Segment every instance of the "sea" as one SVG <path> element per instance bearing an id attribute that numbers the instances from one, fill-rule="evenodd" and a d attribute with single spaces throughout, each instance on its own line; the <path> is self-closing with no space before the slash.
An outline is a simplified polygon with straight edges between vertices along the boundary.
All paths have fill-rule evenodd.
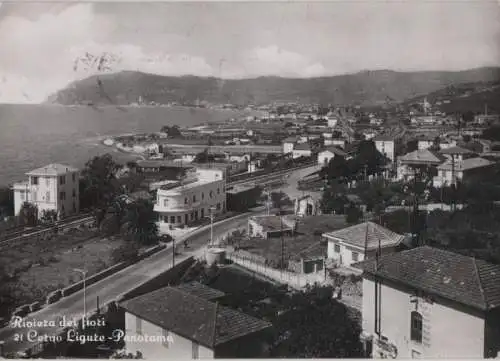
<path id="1" fill-rule="evenodd" d="M 200 108 L 172 107 L 111 107 L 40 105 L 28 105 L 0 104 L 0 186 L 5 186 L 25 178 L 24 174 L 33 169 L 52 163 L 62 163 L 81 168 L 90 158 L 110 152 L 119 163 L 138 158 L 133 155 L 120 152 L 113 147 L 106 146 L 101 142 L 108 137 L 117 135 L 159 131 L 165 125 L 191 126 L 225 120 L 243 115 L 243 111 L 223 110 L 215 110 Z"/>

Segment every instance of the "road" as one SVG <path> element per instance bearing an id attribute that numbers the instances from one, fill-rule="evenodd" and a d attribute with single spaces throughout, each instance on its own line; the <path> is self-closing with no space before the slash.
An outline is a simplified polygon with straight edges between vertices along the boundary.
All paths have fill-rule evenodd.
<path id="1" fill-rule="evenodd" d="M 86 288 L 87 313 L 91 313 L 97 309 L 97 297 L 99 297 L 99 303 L 103 305 L 115 300 L 123 294 L 137 287 L 141 284 L 167 270 L 172 267 L 172 251 L 170 247 L 111 276 Z M 81 318 L 83 311 L 83 290 L 82 290 L 40 310 L 27 316 L 23 321 L 52 321 L 57 322 L 64 315 L 68 320 Z M 55 328 L 39 326 L 20 328 L 15 328 L 10 325 L 0 330 L 0 340 L 5 342 L 3 348 L 5 353 L 22 352 L 35 344 L 26 340 L 28 330 L 32 335 L 35 330 L 38 336 L 55 336 L 61 328 Z M 177 263 L 191 256 L 202 256 L 210 236 L 209 225 L 191 235 L 186 236 L 189 241 L 189 249 L 176 256 Z M 231 230 L 246 226 L 249 213 L 216 223 L 213 227 L 214 238 L 221 237 Z M 24 340 L 15 340 L 15 334 L 24 334 Z"/>

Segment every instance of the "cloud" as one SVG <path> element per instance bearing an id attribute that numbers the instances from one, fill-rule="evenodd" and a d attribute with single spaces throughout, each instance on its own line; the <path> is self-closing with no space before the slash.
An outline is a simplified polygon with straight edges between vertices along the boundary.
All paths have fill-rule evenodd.
<path id="1" fill-rule="evenodd" d="M 245 71 L 247 76 L 258 75 L 271 75 L 297 77 L 311 77 L 324 75 L 326 71 L 325 67 L 320 63 L 300 54 L 280 48 L 276 45 L 264 47 L 257 47 L 246 53 L 243 62 Z"/>
<path id="2" fill-rule="evenodd" d="M 43 101 L 51 94 L 72 82 L 100 72 L 97 61 L 91 64 L 84 61 L 74 61 L 83 58 L 87 53 L 99 58 L 104 54 L 112 54 L 111 71 L 132 70 L 168 75 L 184 75 L 188 74 L 211 75 L 213 70 L 204 58 L 185 54 L 147 53 L 139 46 L 127 44 L 106 43 L 106 35 L 113 31 L 115 25 L 112 17 L 99 16 L 94 13 L 92 4 L 87 3 L 70 6 L 56 13 L 46 13 L 34 20 L 13 16 L 4 17 L 0 23 L 0 102 L 19 103 L 38 103 Z"/>

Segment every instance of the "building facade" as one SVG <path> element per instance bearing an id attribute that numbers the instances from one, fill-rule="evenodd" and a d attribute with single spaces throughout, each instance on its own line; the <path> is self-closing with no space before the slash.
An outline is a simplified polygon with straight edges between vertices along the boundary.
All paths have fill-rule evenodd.
<path id="1" fill-rule="evenodd" d="M 496 357 L 500 349 L 499 333 L 498 290 L 499 266 L 469 257 L 429 247 L 420 247 L 414 249 L 382 257 L 376 262 L 372 260 L 359 264 L 359 268 L 363 269 L 362 338 L 365 344 L 368 357 L 379 358 L 475 358 Z"/>
<path id="2" fill-rule="evenodd" d="M 158 214 L 158 222 L 174 226 L 182 226 L 203 218 L 209 217 L 211 213 L 215 215 L 226 212 L 226 182 L 225 171 L 221 169 L 206 169 L 198 168 L 194 173 L 175 183 L 163 186 L 158 189 L 156 202 L 154 209 Z"/>
<path id="3" fill-rule="evenodd" d="M 27 173 L 28 181 L 13 184 L 14 196 L 14 209 L 16 216 L 20 212 L 22 205 L 26 202 L 30 203 L 36 206 L 38 210 L 38 216 L 40 217 L 44 211 L 56 211 L 59 218 L 79 213 L 79 173 L 78 169 L 68 166 L 60 164 L 50 164 L 46 166 L 39 168 Z"/>
<path id="4" fill-rule="evenodd" d="M 374 141 L 376 149 L 383 155 L 388 158 L 391 162 L 394 162 L 395 158 L 395 140 L 392 138 L 384 136 L 379 136 L 374 138 Z"/>

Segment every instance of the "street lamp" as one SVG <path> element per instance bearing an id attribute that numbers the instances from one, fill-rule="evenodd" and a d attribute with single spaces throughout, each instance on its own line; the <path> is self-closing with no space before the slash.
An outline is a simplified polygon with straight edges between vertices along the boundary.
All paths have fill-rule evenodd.
<path id="1" fill-rule="evenodd" d="M 209 208 L 210 212 L 210 244 L 212 247 L 213 243 L 213 227 L 214 213 L 215 207 L 211 207 Z"/>
<path id="2" fill-rule="evenodd" d="M 83 276 L 83 291 L 84 309 L 83 319 L 83 324 L 82 328 L 85 328 L 86 310 L 86 279 L 87 271 L 82 269 L 74 268 L 73 270 L 82 274 Z"/>

